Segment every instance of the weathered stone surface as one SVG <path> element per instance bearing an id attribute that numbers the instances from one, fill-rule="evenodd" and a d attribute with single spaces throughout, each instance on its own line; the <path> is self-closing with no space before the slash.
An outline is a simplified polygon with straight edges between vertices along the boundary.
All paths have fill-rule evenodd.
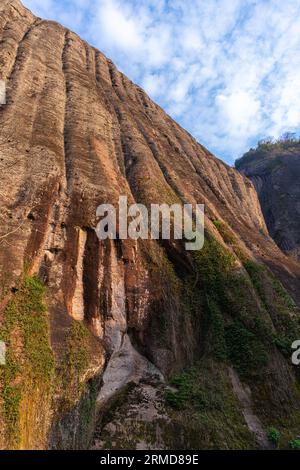
<path id="1" fill-rule="evenodd" d="M 0 78 L 7 82 L 7 104 L 0 107 L 0 166 L 2 182 L 0 192 L 0 322 L 4 325 L 22 276 L 38 276 L 47 287 L 46 301 L 50 327 L 50 343 L 55 359 L 55 390 L 47 405 L 47 440 L 35 442 L 33 434 L 26 439 L 27 447 L 82 448 L 90 446 L 97 412 L 100 417 L 96 441 L 101 443 L 101 422 L 110 430 L 115 425 L 109 414 L 119 396 L 126 391 L 129 383 L 155 401 L 156 394 L 165 389 L 163 380 L 213 354 L 214 343 L 225 341 L 225 329 L 239 320 L 247 329 L 252 341 L 257 333 L 266 350 L 267 360 L 259 380 L 247 377 L 253 396 L 254 412 L 265 427 L 279 416 L 285 426 L 292 409 L 298 411 L 295 370 L 276 348 L 285 346 L 292 337 L 287 337 L 285 322 L 297 316 L 300 303 L 300 266 L 285 256 L 268 235 L 254 186 L 237 171 L 221 162 L 178 125 L 138 87 L 116 69 L 109 60 L 74 34 L 56 23 L 35 18 L 18 0 L 3 0 L 0 6 Z M 207 250 L 199 262 L 177 242 L 138 241 L 122 240 L 100 242 L 95 234 L 97 206 L 102 203 L 117 204 L 120 195 L 126 195 L 129 201 L 147 204 L 181 202 L 204 203 L 206 207 Z M 234 409 L 234 422 L 238 424 L 223 442 L 220 432 L 216 441 L 207 443 L 203 435 L 198 445 L 243 448 L 254 445 L 237 399 L 230 398 L 233 392 L 226 362 L 237 360 L 232 351 L 215 366 L 224 372 L 223 380 L 228 409 Z M 193 435 L 183 413 L 177 418 L 173 411 L 166 442 L 159 437 L 153 446 L 184 447 L 186 435 L 191 448 L 197 446 L 197 438 Z M 11 447 L 6 431 L 8 418 L 4 412 L 0 414 L 0 448 Z M 38 409 L 29 415 L 21 413 L 27 429 L 38 422 Z M 122 441 L 122 433 L 129 433 L 125 420 L 115 441 Z M 273 274 L 280 280 L 295 302 L 290 300 L 279 282 L 274 286 Z M 218 411 L 209 424 L 226 418 L 226 414 Z M 217 323 L 223 331 L 216 333 L 212 315 L 217 310 Z M 130 445 L 141 447 L 145 441 L 132 437 Z M 23 349 L 22 334 L 12 330 Z M 216 241 L 216 252 L 209 252 L 213 237 Z M 255 262 L 264 265 L 262 269 L 251 271 Z M 14 443 L 14 447 L 21 448 L 22 437 Z M 244 436 L 240 444 L 237 434 L 241 429 Z M 233 349 L 227 330 L 227 347 Z M 138 420 L 144 420 L 142 410 L 138 410 Z"/>
<path id="2" fill-rule="evenodd" d="M 300 147 L 299 143 L 292 142 L 282 145 L 270 145 L 249 154 L 249 157 L 241 159 L 238 164 L 238 169 L 251 179 L 258 193 L 262 209 L 268 228 L 270 234 L 281 249 L 296 260 L 300 261 L 300 186 L 299 182 L 300 178 Z"/>

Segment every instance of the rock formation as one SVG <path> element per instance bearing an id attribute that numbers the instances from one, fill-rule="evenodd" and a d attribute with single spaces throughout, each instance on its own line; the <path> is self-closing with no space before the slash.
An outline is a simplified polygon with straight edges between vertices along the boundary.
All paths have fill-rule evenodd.
<path id="1" fill-rule="evenodd" d="M 237 167 L 240 171 L 251 179 L 258 193 L 259 198 L 268 229 L 270 234 L 281 249 L 290 256 L 299 261 L 300 257 L 300 148 L 299 142 L 294 139 L 288 140 L 275 143 L 267 143 L 259 145 L 257 149 L 254 149 L 246 154 L 237 163 Z"/>
<path id="2" fill-rule="evenodd" d="M 1 224 L 0 229 L 0 338 L 7 346 L 7 364 L 0 367 L 0 448 L 16 449 L 153 448 L 159 449 L 244 448 L 267 447 L 266 433 L 269 426 L 276 426 L 282 433 L 282 446 L 295 437 L 300 421 L 298 369 L 291 364 L 291 343 L 299 337 L 300 265 L 284 255 L 269 236 L 254 186 L 248 179 L 216 158 L 176 123 L 137 86 L 115 68 L 111 61 L 72 32 L 53 22 L 34 17 L 18 0 L 2 0 L 0 7 L 0 78 L 7 84 L 7 103 L 0 107 Z M 206 238 L 203 250 L 189 253 L 180 241 L 131 240 L 99 241 L 96 235 L 96 208 L 102 203 L 117 203 L 120 194 L 142 204 L 184 202 L 205 204 Z"/>

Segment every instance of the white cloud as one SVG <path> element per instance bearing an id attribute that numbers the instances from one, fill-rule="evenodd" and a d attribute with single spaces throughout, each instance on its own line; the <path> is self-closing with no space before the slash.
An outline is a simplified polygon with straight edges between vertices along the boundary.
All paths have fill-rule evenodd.
<path id="1" fill-rule="evenodd" d="M 216 104 L 222 117 L 223 117 L 226 122 L 226 126 L 229 132 L 239 134 L 244 132 L 248 132 L 252 125 L 253 119 L 257 116 L 260 109 L 260 102 L 256 100 L 254 96 L 247 92 L 242 90 L 237 90 L 229 95 L 219 94 L 216 98 Z"/>
<path id="2" fill-rule="evenodd" d="M 99 10 L 94 23 L 96 30 L 94 34 L 96 34 L 99 29 L 109 47 L 118 48 L 122 50 L 127 50 L 132 52 L 140 50 L 139 49 L 142 37 L 141 38 L 139 30 L 142 26 L 136 21 L 131 12 L 127 14 L 116 4 L 110 1 L 105 1 Z"/>
<path id="3" fill-rule="evenodd" d="M 261 137 L 268 135 L 277 136 L 288 130 L 300 130 L 300 5 L 298 0 L 209 0 L 121 0 L 24 0 L 25 4 L 42 16 L 55 19 L 74 29 L 104 52 L 133 80 L 141 84 L 152 97 L 203 143 L 220 156 L 231 161 Z"/>

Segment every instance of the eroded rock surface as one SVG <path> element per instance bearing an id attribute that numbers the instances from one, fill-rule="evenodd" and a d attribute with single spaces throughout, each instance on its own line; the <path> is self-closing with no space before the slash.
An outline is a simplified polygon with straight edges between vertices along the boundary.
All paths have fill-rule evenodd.
<path id="1" fill-rule="evenodd" d="M 222 163 L 177 124 L 137 86 L 121 73 L 103 54 L 57 23 L 36 18 L 16 0 L 2 0 L 0 7 L 0 78 L 7 83 L 7 104 L 0 107 L 0 167 L 1 173 L 0 212 L 0 336 L 7 342 L 10 358 L 9 367 L 0 369 L 0 448 L 80 448 L 109 446 L 108 440 L 134 448 L 251 448 L 260 445 L 244 418 L 242 408 L 228 375 L 228 363 L 251 389 L 254 414 L 265 429 L 273 424 L 283 429 L 284 439 L 292 438 L 300 421 L 297 372 L 290 364 L 290 344 L 297 336 L 300 299 L 300 266 L 284 255 L 268 234 L 254 186 L 236 170 Z M 102 203 L 117 204 L 120 195 L 127 196 L 129 203 L 204 203 L 206 208 L 206 239 L 204 251 L 189 254 L 178 241 L 99 241 L 96 235 L 96 208 Z M 179 375 L 170 396 L 167 382 L 175 374 Z M 128 438 L 132 422 L 139 421 L 137 432 Z M 157 423 L 156 409 L 161 405 L 164 417 Z M 42 313 L 42 329 L 35 323 Z M 143 396 L 150 406 L 140 407 Z M 46 384 L 47 396 L 40 384 Z M 35 401 L 29 400 L 34 389 Z M 29 338 L 41 339 L 33 344 Z"/>
<path id="2" fill-rule="evenodd" d="M 300 148 L 300 144 L 292 141 L 290 142 L 274 144 L 262 146 L 255 151 L 250 152 L 238 162 L 238 169 L 244 174 L 250 178 L 257 190 L 262 209 L 268 228 L 270 234 L 281 249 L 296 260 L 300 261 Z"/>

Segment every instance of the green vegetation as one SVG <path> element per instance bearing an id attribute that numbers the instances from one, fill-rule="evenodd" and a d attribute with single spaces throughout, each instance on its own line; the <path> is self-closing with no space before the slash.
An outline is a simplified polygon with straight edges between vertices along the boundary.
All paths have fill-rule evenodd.
<path id="1" fill-rule="evenodd" d="M 202 308 L 206 316 L 206 326 L 208 330 L 209 343 L 207 347 L 212 355 L 217 359 L 223 361 L 230 360 L 241 374 L 246 377 L 261 373 L 263 366 L 267 364 L 268 346 L 263 343 L 272 336 L 270 332 L 271 326 L 259 315 L 257 302 L 248 294 L 251 289 L 251 282 L 242 274 L 236 270 L 237 260 L 235 255 L 225 249 L 215 239 L 206 239 L 203 250 L 195 254 L 196 283 L 197 287 L 193 289 L 192 298 L 196 304 L 202 301 Z"/>
<path id="2" fill-rule="evenodd" d="M 279 445 L 280 440 L 281 438 L 281 434 L 276 428 L 272 427 L 270 427 L 267 432 L 267 436 L 270 442 L 277 448 Z"/>
<path id="3" fill-rule="evenodd" d="M 68 336 L 67 343 L 67 353 L 66 360 L 71 376 L 79 376 L 82 372 L 88 365 L 88 354 L 87 349 L 88 331 L 85 325 L 80 322 L 74 322 Z"/>
<path id="4" fill-rule="evenodd" d="M 226 360 L 227 356 L 225 337 L 225 318 L 226 310 L 224 307 L 227 303 L 227 297 L 226 293 L 235 264 L 236 260 L 233 254 L 227 251 L 215 240 L 206 238 L 204 246 L 202 250 L 194 254 L 195 274 L 187 279 L 185 285 L 185 291 L 186 297 L 185 302 L 194 318 L 199 318 L 201 311 L 204 312 L 203 321 L 203 328 L 208 331 L 208 338 L 207 345 L 210 349 L 211 354 L 219 360 Z"/>
<path id="5" fill-rule="evenodd" d="M 259 295 L 264 304 L 266 303 L 265 292 L 264 286 L 262 282 L 262 276 L 265 271 L 266 271 L 266 267 L 248 259 L 248 260 L 244 261 L 243 265 L 247 272 L 255 289 Z"/>
<path id="6" fill-rule="evenodd" d="M 97 399 L 99 387 L 98 379 L 93 378 L 88 384 L 86 397 L 84 397 L 82 405 L 82 415 L 83 423 L 86 428 L 88 428 L 92 421 L 94 416 L 96 399 Z"/>
<path id="7" fill-rule="evenodd" d="M 289 448 L 293 450 L 300 450 L 300 439 L 294 439 L 290 441 L 289 442 Z"/>
<path id="8" fill-rule="evenodd" d="M 166 400 L 169 405 L 176 409 L 183 409 L 186 407 L 193 395 L 193 378 L 191 372 L 187 373 L 183 373 L 171 379 L 170 384 L 176 386 L 178 390 L 174 391 L 169 389 L 166 392 Z"/>
<path id="9" fill-rule="evenodd" d="M 37 387 L 42 387 L 46 397 L 51 387 L 54 371 L 54 360 L 49 341 L 49 331 L 47 313 L 44 301 L 45 289 L 40 280 L 26 275 L 20 282 L 15 293 L 5 309 L 3 323 L 0 330 L 0 339 L 7 344 L 7 365 L 0 367 L 0 396 L 3 401 L 4 418 L 7 440 L 12 448 L 17 446 L 21 440 L 20 421 L 20 405 L 25 396 L 31 394 Z"/>
<path id="10" fill-rule="evenodd" d="M 178 375 L 177 375 L 170 380 L 170 384 L 177 389 L 175 390 L 166 390 L 166 400 L 169 405 L 176 409 L 181 410 L 192 407 L 199 411 L 204 410 L 222 410 L 222 396 L 217 393 L 212 393 L 212 391 L 202 388 L 198 380 L 198 374 L 199 372 L 197 366 L 196 366 Z"/>
<path id="11" fill-rule="evenodd" d="M 137 442 L 144 442 L 153 448 L 158 445 L 163 445 L 167 449 L 252 449 L 256 448 L 254 436 L 248 429 L 237 399 L 233 392 L 231 382 L 226 367 L 222 367 L 211 358 L 205 357 L 193 366 L 174 376 L 170 381 L 172 388 L 161 385 L 157 392 L 154 405 L 156 412 L 151 420 L 144 420 L 135 414 L 136 403 L 140 403 L 142 408 L 147 408 L 147 385 L 145 392 L 143 383 L 139 386 L 130 383 L 125 391 L 120 393 L 112 408 L 104 417 L 103 427 L 101 438 L 104 442 L 104 449 L 121 449 L 136 448 Z M 109 422 L 114 425 L 105 428 Z"/>
<path id="12" fill-rule="evenodd" d="M 205 289 L 210 295 L 210 297 L 221 300 L 224 294 L 224 290 L 229 276 L 235 266 L 236 260 L 235 256 L 231 253 L 223 248 L 215 239 L 211 238 L 210 239 L 206 238 L 203 249 L 195 253 L 194 258 L 196 271 L 203 283 L 204 283 Z"/>
<path id="13" fill-rule="evenodd" d="M 213 223 L 221 235 L 225 243 L 229 244 L 230 245 L 235 245 L 236 243 L 235 237 L 234 236 L 227 224 L 225 222 L 218 220 L 214 220 Z"/>
<path id="14" fill-rule="evenodd" d="M 236 257 L 242 262 L 247 260 L 246 256 L 244 252 L 239 245 L 232 231 L 228 225 L 223 221 L 219 220 L 214 220 L 213 223 L 222 237 L 225 243 L 230 246 L 232 250 L 233 250 Z"/>
<path id="15" fill-rule="evenodd" d="M 238 320 L 228 326 L 226 330 L 226 342 L 228 350 L 228 354 L 231 361 L 239 373 L 243 376 L 247 375 L 252 372 L 255 372 L 267 364 L 268 358 L 265 347 L 260 339 L 255 334 L 251 332 Z"/>
<path id="16" fill-rule="evenodd" d="M 290 310 L 295 308 L 295 304 L 293 300 L 291 298 L 278 279 L 273 276 L 272 277 L 272 281 L 273 287 L 277 295 L 281 300 L 283 304 L 286 308 Z"/>
<path id="17" fill-rule="evenodd" d="M 263 368 L 267 365 L 270 349 L 274 343 L 287 357 L 291 355 L 291 345 L 294 339 L 300 336 L 300 322 L 298 316 L 294 314 L 294 303 L 282 285 L 266 267 L 248 259 L 243 259 L 243 265 L 249 275 L 249 279 L 236 269 L 236 256 L 222 247 L 217 241 L 211 238 L 206 238 L 204 249 L 194 255 L 195 275 L 188 280 L 187 284 L 194 287 L 185 289 L 187 299 L 186 302 L 193 314 L 199 316 L 199 306 L 205 313 L 205 322 L 204 327 L 208 332 L 207 350 L 217 359 L 223 361 L 229 360 L 244 378 L 263 373 Z M 223 238 L 226 239 L 226 225 L 219 223 L 214 223 L 222 233 Z"/>
<path id="18" fill-rule="evenodd" d="M 255 262 L 251 260 L 246 260 L 243 264 L 249 275 L 253 284 L 265 306 L 270 308 L 270 302 L 268 302 L 266 295 L 267 291 L 271 290 L 275 292 L 277 300 L 276 304 L 278 308 L 278 303 L 280 303 L 283 308 L 290 310 L 295 308 L 295 304 L 289 295 L 280 282 L 266 267 Z M 273 299 L 273 293 L 272 296 Z"/>
<path id="19" fill-rule="evenodd" d="M 176 432 L 179 426 L 185 438 L 185 448 L 192 449 L 248 449 L 255 448 L 254 437 L 247 427 L 238 402 L 232 390 L 232 386 L 226 369 L 210 358 L 205 357 L 191 368 L 172 378 L 169 382 L 173 388 L 166 391 L 165 398 L 169 416 Z M 170 439 L 170 446 L 175 444 Z M 170 434 L 170 438 L 174 439 L 174 435 Z"/>
<path id="20" fill-rule="evenodd" d="M 29 448 L 36 447 L 43 448 L 46 444 L 50 413 L 54 391 L 59 396 L 63 395 L 66 406 L 63 410 L 74 408 L 74 403 L 81 398 L 84 387 L 81 381 L 83 373 L 88 364 L 88 331 L 81 323 L 73 322 L 66 339 L 65 355 L 62 360 L 60 377 L 55 376 L 55 368 L 53 352 L 50 346 L 48 318 L 47 311 L 44 300 L 46 293 L 46 289 L 38 278 L 24 275 L 16 287 L 4 311 L 3 320 L 0 330 L 0 339 L 6 343 L 7 347 L 6 365 L 0 367 L 0 393 L 1 407 L 0 420 L 5 438 L 5 447 L 11 449 Z M 83 425 L 83 429 L 91 426 L 96 395 L 95 385 L 91 382 L 88 386 L 80 410 Z M 57 416 L 62 420 L 62 414 Z"/>
<path id="21" fill-rule="evenodd" d="M 266 267 L 252 261 L 248 261 L 243 264 L 251 279 L 252 283 L 260 298 L 265 312 L 265 317 L 270 316 L 273 327 L 271 333 L 271 340 L 287 358 L 291 353 L 291 345 L 294 340 L 300 336 L 300 320 L 295 311 L 295 304 L 280 282 Z"/>
<path id="22" fill-rule="evenodd" d="M 276 324 L 277 322 L 277 329 L 274 335 L 274 343 L 279 349 L 285 357 L 289 358 L 291 354 L 291 346 L 295 339 L 300 338 L 300 321 L 298 317 L 291 317 L 286 314 L 286 318 L 283 314 L 282 317 L 277 319 Z"/>
<path id="23" fill-rule="evenodd" d="M 232 394 L 232 384 L 225 378 L 228 365 L 233 365 L 244 382 L 250 384 L 258 414 L 266 427 L 276 425 L 280 431 L 280 441 L 277 445 L 284 449 L 293 437 L 299 423 L 299 417 L 295 417 L 293 422 L 287 418 L 293 398 L 289 390 L 293 385 L 293 381 L 289 384 L 282 384 L 282 393 L 290 394 L 291 402 L 283 405 L 277 418 L 277 397 L 271 386 L 278 380 L 271 375 L 275 373 L 268 366 L 271 355 L 275 353 L 275 346 L 290 358 L 292 341 L 300 335 L 300 325 L 294 304 L 282 285 L 267 267 L 247 258 L 245 254 L 240 255 L 238 243 L 225 223 L 216 220 L 214 224 L 224 240 L 230 247 L 226 248 L 207 233 L 204 247 L 201 251 L 190 254 L 194 273 L 177 276 L 172 263 L 168 262 L 168 268 L 164 269 L 166 285 L 171 285 L 173 290 L 166 290 L 166 294 L 172 292 L 172 302 L 167 300 L 158 307 L 161 317 L 165 316 L 171 321 L 165 325 L 165 335 L 172 346 L 170 336 L 171 324 L 176 330 L 180 324 L 182 335 L 187 334 L 183 327 L 185 321 L 189 321 L 193 329 L 194 338 L 199 338 L 203 360 L 201 365 L 197 364 L 172 378 L 170 382 L 171 387 L 165 391 L 165 400 L 171 414 L 171 419 L 188 433 L 191 426 L 198 433 L 202 448 L 243 448 L 245 441 L 237 439 L 237 430 L 229 431 L 224 413 L 225 409 L 228 417 L 233 413 L 224 394 Z M 210 371 L 206 381 L 198 374 L 206 374 L 204 363 L 212 361 L 218 370 L 224 372 L 218 387 L 211 383 L 212 376 L 217 379 Z M 244 420 L 239 416 L 241 404 L 237 403 L 235 421 L 242 432 Z M 270 439 L 276 440 L 276 433 L 270 428 Z M 221 440 L 225 428 L 229 438 Z M 227 402 L 221 410 L 217 408 L 222 401 Z M 192 446 L 196 444 L 190 435 Z M 190 352 L 194 345 L 190 344 Z M 174 311 L 177 316 L 173 319 Z M 260 410 L 260 403 L 264 404 Z M 284 360 L 278 356 L 279 361 Z"/>
<path id="24" fill-rule="evenodd" d="M 165 303 L 153 303 L 153 327 L 164 340 L 165 346 L 170 340 L 170 325 L 191 325 L 195 333 L 199 331 L 203 338 L 202 347 L 203 352 L 222 362 L 230 361 L 245 378 L 263 374 L 263 369 L 267 362 L 272 343 L 280 344 L 280 337 L 273 324 L 273 318 L 279 313 L 269 311 L 269 295 L 274 300 L 274 286 L 267 268 L 243 257 L 243 264 L 249 276 L 244 273 L 238 263 L 237 254 L 226 249 L 215 239 L 207 235 L 203 249 L 192 254 L 194 273 L 179 279 L 176 274 L 172 264 L 165 258 L 160 264 L 160 273 L 165 273 L 164 277 L 160 274 L 161 281 L 158 288 L 164 291 Z M 226 224 L 215 220 L 215 224 L 223 237 L 229 241 Z M 277 283 L 276 290 L 281 293 L 275 296 L 280 299 L 280 303 L 288 297 L 281 285 Z M 230 237 L 230 245 L 234 248 L 236 242 Z M 177 309 L 181 303 L 181 312 Z M 167 306 L 167 313 L 163 313 Z"/>
<path id="25" fill-rule="evenodd" d="M 276 155 L 282 151 L 288 150 L 292 148 L 296 148 L 299 149 L 300 143 L 300 138 L 295 135 L 297 134 L 290 133 L 286 133 L 277 140 L 274 140 L 272 137 L 264 139 L 258 142 L 257 148 L 252 148 L 240 158 L 236 160 L 235 165 L 237 169 L 241 169 L 244 165 L 256 160 L 263 159 L 270 156 L 273 152 Z M 276 165 L 277 160 L 273 158 L 273 165 Z"/>
<path id="26" fill-rule="evenodd" d="M 270 392 L 266 389 L 271 385 L 260 383 L 258 398 L 264 397 L 264 403 L 260 403 L 259 408 L 260 412 L 267 430 L 267 437 L 270 430 L 275 429 L 280 435 L 276 448 L 284 450 L 290 448 L 290 442 L 299 441 L 299 432 L 300 412 L 297 406 L 294 409 L 291 402 L 285 403 L 276 400 L 270 407 L 267 401 Z M 289 387 L 293 388 L 294 387 L 299 388 L 299 384 L 295 382 L 288 384 L 282 384 L 282 391 L 286 391 L 288 395 L 290 390 Z M 268 394 L 266 395 L 266 390 Z"/>
<path id="27" fill-rule="evenodd" d="M 83 323 L 79 322 L 73 321 L 72 326 L 69 331 L 66 340 L 66 351 L 61 363 L 61 372 L 59 376 L 60 386 L 65 393 L 63 398 L 61 401 L 61 409 L 67 409 L 73 406 L 76 401 L 77 401 L 84 390 L 85 384 L 81 380 L 83 371 L 87 368 L 89 359 L 89 333 L 87 328 Z"/>
<path id="28" fill-rule="evenodd" d="M 212 338 L 213 338 L 212 351 L 214 357 L 219 360 L 224 361 L 227 359 L 227 348 L 225 336 L 225 321 L 221 311 L 217 303 L 213 299 L 212 301 L 208 296 L 207 301 L 208 312 L 210 325 Z"/>

